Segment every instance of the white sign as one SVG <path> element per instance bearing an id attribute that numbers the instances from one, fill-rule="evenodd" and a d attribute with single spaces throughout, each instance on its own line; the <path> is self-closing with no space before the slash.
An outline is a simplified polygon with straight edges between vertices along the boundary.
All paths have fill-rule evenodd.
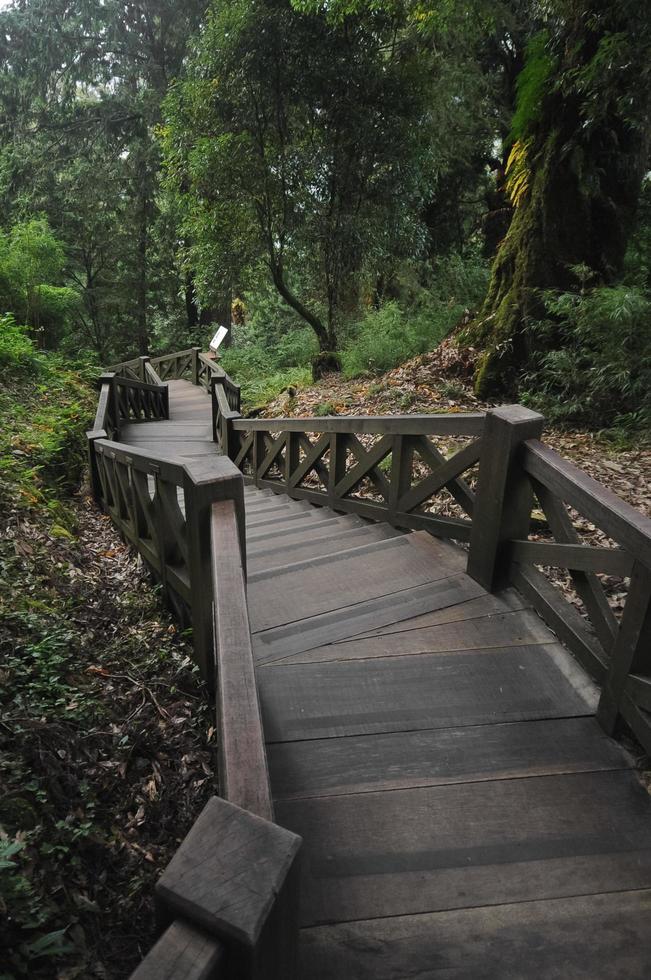
<path id="1" fill-rule="evenodd" d="M 211 350 L 216 351 L 219 347 L 228 333 L 228 329 L 223 326 L 220 326 L 211 341 L 209 346 Z"/>

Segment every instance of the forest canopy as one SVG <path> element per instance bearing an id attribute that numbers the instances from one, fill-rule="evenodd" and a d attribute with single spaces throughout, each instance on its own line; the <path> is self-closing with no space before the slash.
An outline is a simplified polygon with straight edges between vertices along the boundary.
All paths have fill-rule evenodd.
<path id="1" fill-rule="evenodd" d="M 287 370 L 378 372 L 434 346 L 449 333 L 480 352 L 474 382 L 479 396 L 529 397 L 562 417 L 600 424 L 648 424 L 651 381 L 649 148 L 651 13 L 636 0 L 293 0 L 149 0 L 145 3 L 83 0 L 16 0 L 0 11 L 0 312 L 29 327 L 31 339 L 46 349 L 88 353 L 101 362 L 207 341 L 213 323 L 231 326 L 233 364 L 284 380 Z"/>

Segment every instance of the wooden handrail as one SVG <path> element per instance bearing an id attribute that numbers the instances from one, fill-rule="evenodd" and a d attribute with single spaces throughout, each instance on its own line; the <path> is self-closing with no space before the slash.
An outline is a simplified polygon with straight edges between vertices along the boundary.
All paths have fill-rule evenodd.
<path id="1" fill-rule="evenodd" d="M 282 432 L 334 432 L 364 434 L 438 435 L 473 436 L 482 435 L 485 417 L 484 413 L 435 413 L 395 416 L 338 416 L 299 418 L 238 419 L 232 424 L 235 431 L 252 432 L 259 431 Z"/>
<path id="2" fill-rule="evenodd" d="M 155 370 L 150 361 L 148 360 L 145 364 L 145 372 L 151 383 L 160 386 L 163 384 L 158 374 Z"/>
<path id="3" fill-rule="evenodd" d="M 576 509 L 592 522 L 602 528 L 608 535 L 633 553 L 636 557 L 651 569 L 651 520 L 539 440 L 528 440 L 523 446 L 522 465 L 527 473 L 557 496 Z"/>
<path id="4" fill-rule="evenodd" d="M 239 806 L 268 820 L 273 820 L 273 810 L 265 746 L 256 681 L 246 596 L 244 564 L 236 501 L 229 499 L 212 504 L 211 521 L 212 563 L 217 669 L 217 695 L 219 724 L 220 780 L 224 797 Z"/>

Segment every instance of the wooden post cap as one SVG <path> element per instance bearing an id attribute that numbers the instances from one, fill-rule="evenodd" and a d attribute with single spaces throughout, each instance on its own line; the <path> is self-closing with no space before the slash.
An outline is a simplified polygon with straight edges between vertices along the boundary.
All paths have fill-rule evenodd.
<path id="1" fill-rule="evenodd" d="M 247 947 L 255 946 L 303 841 L 295 834 L 218 797 L 212 797 L 184 840 L 156 886 L 156 900 L 161 912 L 169 917 L 179 916 L 218 938 L 230 938 Z"/>

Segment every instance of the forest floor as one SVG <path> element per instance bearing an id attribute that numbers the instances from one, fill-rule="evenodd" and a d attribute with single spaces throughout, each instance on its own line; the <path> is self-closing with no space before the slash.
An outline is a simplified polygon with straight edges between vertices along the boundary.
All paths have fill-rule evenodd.
<path id="1" fill-rule="evenodd" d="M 138 556 L 122 542 L 108 518 L 97 509 L 86 488 L 74 491 L 84 467 L 83 431 L 94 409 L 95 393 L 75 374 L 49 376 L 46 365 L 38 377 L 0 386 L 0 583 L 0 979 L 125 980 L 154 942 L 153 885 L 208 799 L 216 790 L 212 717 L 205 690 L 191 659 L 191 643 L 167 613 Z"/>
<path id="2" fill-rule="evenodd" d="M 378 377 L 347 380 L 340 375 L 332 374 L 313 384 L 300 388 L 292 398 L 285 392 L 267 404 L 260 413 L 261 417 L 347 415 L 376 415 L 476 411 L 494 407 L 496 403 L 479 401 L 474 395 L 471 382 L 474 364 L 473 349 L 459 350 L 453 341 L 445 341 L 435 350 L 416 357 Z M 546 426 L 543 438 L 548 445 L 645 514 L 651 517 L 651 442 L 647 440 L 635 447 L 614 441 L 605 433 L 580 429 L 559 429 Z"/>
<path id="3" fill-rule="evenodd" d="M 0 892 L 0 949 L 4 949 L 0 976 L 123 980 L 154 942 L 153 886 L 216 786 L 213 763 L 211 713 L 191 658 L 191 646 L 162 606 L 159 590 L 153 587 L 138 558 L 124 543 L 84 491 L 69 502 L 66 535 L 38 516 L 13 514 L 7 523 L 0 561 L 5 585 L 9 576 L 14 584 L 4 590 L 0 631 L 0 702 L 4 711 L 0 731 L 0 825 L 0 858 L 8 859 Z M 14 604 L 10 598 L 17 586 L 22 594 Z"/>

